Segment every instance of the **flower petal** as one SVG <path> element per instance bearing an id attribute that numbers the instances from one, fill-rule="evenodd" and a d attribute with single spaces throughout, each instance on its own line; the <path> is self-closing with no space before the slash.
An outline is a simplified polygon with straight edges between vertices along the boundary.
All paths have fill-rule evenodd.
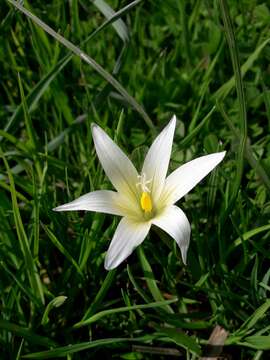
<path id="1" fill-rule="evenodd" d="M 157 201 L 162 191 L 168 168 L 171 152 L 172 145 L 176 122 L 176 118 L 174 115 L 169 123 L 159 135 L 155 140 L 151 146 L 146 156 L 143 166 L 142 173 L 146 174 L 146 179 L 151 181 L 148 187 L 155 201 Z"/>
<path id="2" fill-rule="evenodd" d="M 92 130 L 93 138 L 97 154 L 99 159 L 106 174 L 115 188 L 117 189 L 120 194 L 124 193 L 129 195 L 133 200 L 137 198 L 137 191 L 136 184 L 138 180 L 138 175 L 137 171 L 132 163 L 128 158 L 123 152 L 103 130 L 96 124 L 92 124 Z"/>
<path id="3" fill-rule="evenodd" d="M 122 218 L 117 228 L 110 245 L 105 259 L 105 269 L 110 270 L 116 267 L 130 255 L 135 248 L 143 242 L 148 233 L 150 229 L 151 223 L 147 222 L 138 223 L 128 218 Z"/>
<path id="4" fill-rule="evenodd" d="M 119 197 L 118 193 L 112 191 L 104 190 L 99 190 L 101 191 L 96 191 L 88 193 L 70 202 L 63 205 L 57 207 L 52 210 L 57 211 L 68 211 L 79 210 L 94 211 L 106 213 L 123 216 L 125 212 L 120 205 Z"/>
<path id="5" fill-rule="evenodd" d="M 153 224 L 159 227 L 169 234 L 170 236 L 174 238 L 178 245 L 181 251 L 182 257 L 184 264 L 186 264 L 187 251 L 189 246 L 190 236 L 191 230 L 189 222 L 186 216 L 182 210 L 176 206 L 172 205 L 167 208 L 164 212 L 152 221 Z"/>
<path id="6" fill-rule="evenodd" d="M 161 197 L 160 203 L 164 204 L 164 202 L 168 205 L 176 202 L 185 195 L 196 185 L 211 171 L 222 161 L 227 151 L 222 151 L 224 152 L 214 153 L 209 155 L 203 156 L 188 162 L 177 169 L 171 174 L 168 177 L 165 182 L 164 190 Z"/>

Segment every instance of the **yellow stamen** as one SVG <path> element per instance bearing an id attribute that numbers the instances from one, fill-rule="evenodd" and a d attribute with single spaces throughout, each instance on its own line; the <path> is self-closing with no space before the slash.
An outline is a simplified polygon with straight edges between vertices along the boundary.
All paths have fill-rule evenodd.
<path id="1" fill-rule="evenodd" d="M 150 193 L 144 192 L 143 192 L 141 196 L 140 202 L 141 204 L 141 208 L 146 212 L 151 212 L 152 210 L 152 203 L 151 198 L 149 194 Z"/>

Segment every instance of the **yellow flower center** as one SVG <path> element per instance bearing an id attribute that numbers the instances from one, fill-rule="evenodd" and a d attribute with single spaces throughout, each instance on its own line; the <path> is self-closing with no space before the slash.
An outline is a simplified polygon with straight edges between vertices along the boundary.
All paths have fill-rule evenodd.
<path id="1" fill-rule="evenodd" d="M 144 191 L 141 196 L 140 202 L 142 210 L 143 210 L 147 213 L 151 212 L 152 210 L 152 201 L 150 196 L 149 193 L 148 193 Z"/>

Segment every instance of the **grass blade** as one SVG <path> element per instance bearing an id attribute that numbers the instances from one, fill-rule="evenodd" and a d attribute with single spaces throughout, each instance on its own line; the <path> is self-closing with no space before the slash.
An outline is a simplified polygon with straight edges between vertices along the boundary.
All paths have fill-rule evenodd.
<path id="1" fill-rule="evenodd" d="M 159 302 L 164 300 L 162 294 L 157 285 L 157 282 L 154 275 L 151 267 L 147 259 L 143 250 L 142 246 L 137 247 L 137 251 L 141 265 L 142 269 L 143 269 L 144 275 L 148 288 L 152 295 L 155 300 Z M 167 305 L 163 307 L 166 312 L 170 313 L 174 313 L 173 309 L 168 305 Z"/>
<path id="2" fill-rule="evenodd" d="M 68 63 L 72 57 L 69 53 L 51 69 L 44 78 L 41 79 L 38 83 L 25 98 L 27 107 L 30 114 L 35 108 L 39 100 L 48 88 L 51 83 L 55 78 Z M 4 129 L 5 133 L 11 130 L 13 126 L 15 126 L 20 119 L 23 114 L 23 104 L 21 103 L 16 109 L 16 110 L 10 118 L 7 124 Z M 2 140 L 2 136 L 0 136 L 0 141 Z"/>
<path id="3" fill-rule="evenodd" d="M 246 74 L 252 67 L 254 63 L 258 58 L 262 51 L 270 42 L 270 38 L 268 38 L 262 42 L 248 58 L 245 63 L 241 66 L 241 75 L 242 79 L 244 78 Z M 235 74 L 231 79 L 224 84 L 212 95 L 213 99 L 217 101 L 220 100 L 220 101 L 225 99 L 229 94 L 234 87 L 236 83 L 236 82 Z"/>
<path id="4" fill-rule="evenodd" d="M 122 39 L 124 43 L 129 41 L 129 36 L 128 29 L 122 19 L 117 19 L 112 25 L 121 39 Z M 110 20 L 115 14 L 114 10 L 103 0 L 94 0 L 93 3 L 103 14 L 107 19 L 108 20 Z"/>
<path id="5" fill-rule="evenodd" d="M 0 328 L 7 331 L 12 333 L 20 337 L 22 337 L 31 343 L 41 345 L 47 347 L 52 347 L 56 346 L 56 343 L 50 339 L 46 337 L 41 336 L 34 333 L 29 329 L 24 327 L 19 326 L 15 324 L 4 320 L 0 320 Z"/>
<path id="6" fill-rule="evenodd" d="M 37 360 L 40 359 L 45 359 L 62 357 L 82 351 L 98 347 L 103 347 L 109 345 L 115 345 L 121 343 L 138 342 L 151 341 L 154 337 L 150 335 L 131 339 L 127 338 L 110 338 L 91 341 L 77 344 L 69 345 L 62 347 L 55 348 L 55 349 L 42 352 L 38 352 L 22 356 L 22 358 L 33 359 Z"/>
<path id="7" fill-rule="evenodd" d="M 243 345 L 259 350 L 270 350 L 270 336 L 263 336 L 253 335 L 255 336 L 250 336 L 245 338 L 243 343 L 239 343 L 242 345 Z"/>
<path id="8" fill-rule="evenodd" d="M 32 290 L 42 304 L 44 304 L 44 297 L 42 284 L 32 255 L 21 217 L 20 212 L 17 201 L 16 191 L 13 177 L 11 172 L 7 161 L 2 152 L 0 150 L 0 154 L 2 157 L 7 170 L 8 176 L 10 183 L 10 187 L 12 202 L 13 213 L 17 234 L 23 256 L 27 274 Z"/>
<path id="9" fill-rule="evenodd" d="M 170 304 L 175 302 L 179 300 L 176 298 L 177 299 L 166 300 L 149 303 L 150 304 L 135 305 L 123 307 L 112 309 L 102 311 L 96 314 L 85 320 L 75 324 L 73 328 L 79 328 L 93 323 L 97 321 L 106 316 L 115 314 L 116 313 L 120 313 L 129 311 L 134 310 L 145 309 L 149 309 L 159 307 L 163 307 Z"/>
<path id="10" fill-rule="evenodd" d="M 228 206 L 227 211 L 224 212 L 223 221 L 224 221 L 230 212 L 236 200 L 240 186 L 241 181 L 243 172 L 244 160 L 244 154 L 247 138 L 247 121 L 246 106 L 246 102 L 240 67 L 239 53 L 230 16 L 229 9 L 228 5 L 226 0 L 220 0 L 221 15 L 222 15 L 227 42 L 230 50 L 231 59 L 235 76 L 235 81 L 237 94 L 239 105 L 239 117 L 240 121 L 239 124 L 240 136 L 238 153 L 236 163 L 237 168 L 233 186 L 232 191 L 231 197 Z"/>
<path id="11" fill-rule="evenodd" d="M 196 341 L 195 338 L 189 336 L 184 333 L 179 331 L 178 329 L 172 328 L 162 328 L 158 331 L 162 334 L 166 335 L 170 338 L 178 345 L 192 352 L 197 355 L 201 355 L 201 351 L 200 347 Z"/>
<path id="12" fill-rule="evenodd" d="M 95 313 L 100 306 L 108 291 L 112 284 L 116 274 L 116 269 L 115 269 L 108 272 L 105 279 L 102 284 L 102 285 L 95 298 L 86 312 L 83 317 L 81 322 L 82 322 L 88 318 L 94 313 Z"/>
<path id="13" fill-rule="evenodd" d="M 263 226 L 251 230 L 247 232 L 242 235 L 242 238 L 238 238 L 231 244 L 226 253 L 225 257 L 226 257 L 237 247 L 242 244 L 242 241 L 246 241 L 253 237 L 262 232 L 269 231 L 270 229 L 270 224 Z"/>
<path id="14" fill-rule="evenodd" d="M 137 112 L 141 115 L 150 129 L 155 133 L 155 127 L 151 120 L 145 111 L 137 102 L 133 97 L 129 95 L 122 85 L 110 74 L 101 66 L 93 59 L 80 49 L 55 31 L 37 17 L 14 0 L 7 0 L 9 2 L 23 13 L 34 22 L 38 25 L 42 27 L 44 31 L 48 33 L 71 51 L 77 55 L 84 61 L 88 64 L 108 82 L 112 85 Z"/>
<path id="15" fill-rule="evenodd" d="M 56 237 L 48 227 L 44 225 L 42 225 L 42 226 L 49 238 L 52 242 L 57 248 L 66 258 L 75 268 L 79 274 L 79 275 L 83 277 L 83 274 L 78 264 L 65 248 L 59 241 Z"/>

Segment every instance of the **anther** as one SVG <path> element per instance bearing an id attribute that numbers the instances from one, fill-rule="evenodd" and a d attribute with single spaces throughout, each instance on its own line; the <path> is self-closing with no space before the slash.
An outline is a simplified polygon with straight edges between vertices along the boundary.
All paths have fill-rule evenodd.
<path id="1" fill-rule="evenodd" d="M 143 210 L 147 213 L 152 211 L 152 201 L 150 196 L 148 192 L 143 192 L 141 196 L 141 197 L 140 201 L 142 210 Z"/>

